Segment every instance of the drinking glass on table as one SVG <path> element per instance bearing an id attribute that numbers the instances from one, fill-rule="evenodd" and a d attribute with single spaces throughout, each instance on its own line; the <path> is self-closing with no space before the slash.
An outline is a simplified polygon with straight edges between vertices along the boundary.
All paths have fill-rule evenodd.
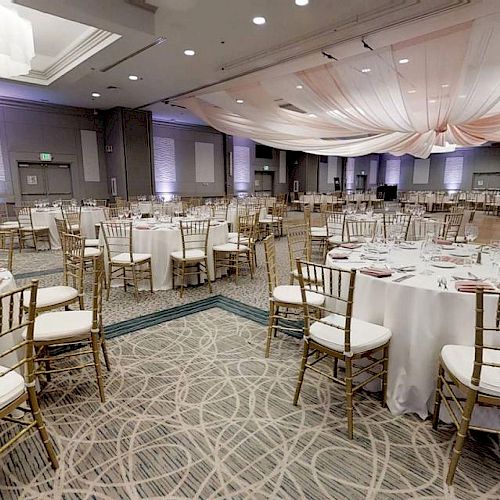
<path id="1" fill-rule="evenodd" d="M 424 264 L 424 269 L 421 274 L 426 275 L 431 275 L 432 273 L 429 267 L 430 262 L 433 254 L 432 243 L 433 242 L 428 239 L 422 241 L 420 252 L 420 256 L 425 265 Z"/>
<path id="2" fill-rule="evenodd" d="M 478 226 L 473 224 L 466 224 L 464 230 L 464 236 L 467 242 L 467 243 L 471 243 L 477 239 L 479 233 L 478 228 Z"/>

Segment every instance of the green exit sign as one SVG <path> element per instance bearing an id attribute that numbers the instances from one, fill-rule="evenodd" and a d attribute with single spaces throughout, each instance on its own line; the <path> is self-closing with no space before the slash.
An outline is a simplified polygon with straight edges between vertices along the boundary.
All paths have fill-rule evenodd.
<path id="1" fill-rule="evenodd" d="M 52 161 L 52 154 L 50 153 L 43 152 L 39 154 L 40 161 Z"/>
<path id="2" fill-rule="evenodd" d="M 269 167 L 270 166 L 267 165 L 263 166 L 263 170 L 266 171 L 270 170 L 269 169 Z"/>

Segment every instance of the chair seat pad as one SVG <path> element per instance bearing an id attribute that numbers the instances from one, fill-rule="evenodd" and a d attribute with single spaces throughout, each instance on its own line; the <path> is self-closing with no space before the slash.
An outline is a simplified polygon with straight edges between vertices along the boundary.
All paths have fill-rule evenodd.
<path id="1" fill-rule="evenodd" d="M 268 224 L 277 223 L 281 221 L 282 219 L 282 217 L 272 217 L 274 218 L 268 217 L 264 217 L 259 219 L 259 222 L 263 224 Z"/>
<path id="2" fill-rule="evenodd" d="M 335 244 L 339 244 L 344 242 L 344 241 L 341 235 L 334 235 L 330 237 L 329 236 L 328 240 L 330 243 Z"/>
<path id="3" fill-rule="evenodd" d="M 351 352 L 355 354 L 367 351 L 382 346 L 391 339 L 391 331 L 385 327 L 353 318 L 351 320 Z M 310 328 L 310 338 L 322 345 L 338 352 L 344 352 L 345 343 L 345 331 L 333 326 L 343 327 L 345 323 L 345 318 L 337 313 L 324 317 L 321 322 L 317 321 L 312 324 Z"/>
<path id="4" fill-rule="evenodd" d="M 324 237 L 326 238 L 328 236 L 326 227 L 311 227 L 311 236 L 314 237 Z"/>
<path id="5" fill-rule="evenodd" d="M 442 348 L 441 355 L 442 360 L 448 371 L 454 375 L 461 383 L 470 388 L 474 387 L 471 382 L 474 360 L 474 346 L 452 345 L 446 345 Z M 483 366 L 481 372 L 481 377 L 478 390 L 482 393 L 495 396 L 500 396 L 500 368 L 487 366 Z M 483 354 L 483 361 L 496 363 L 500 364 L 500 351 L 496 351 L 491 349 L 484 349 Z"/>
<path id="6" fill-rule="evenodd" d="M 240 244 L 248 245 L 254 239 L 251 239 L 247 237 L 240 237 L 240 241 L 239 239 Z M 228 240 L 229 243 L 238 243 L 238 238 L 237 236 L 235 237 L 230 237 Z"/>
<path id="7" fill-rule="evenodd" d="M 36 304 L 37 308 L 43 308 L 56 305 L 60 303 L 64 303 L 76 299 L 78 295 L 78 292 L 75 288 L 67 286 L 54 286 L 50 287 L 38 288 Z M 29 305 L 30 292 L 28 289 L 24 294 L 25 305 Z"/>
<path id="8" fill-rule="evenodd" d="M 274 288 L 273 293 L 273 297 L 276 301 L 285 303 L 301 305 L 302 303 L 302 298 L 300 286 L 296 285 L 281 285 Z M 324 302 L 324 298 L 321 294 L 317 294 L 313 292 L 306 292 L 307 303 L 312 306 L 321 306 Z"/>
<path id="9" fill-rule="evenodd" d="M 47 231 L 50 229 L 46 226 L 33 226 L 31 227 L 22 227 L 21 230 L 24 231 Z"/>
<path id="10" fill-rule="evenodd" d="M 95 257 L 100 256 L 102 252 L 101 251 L 100 249 L 92 247 L 86 247 L 84 250 L 84 257 Z"/>
<path id="11" fill-rule="evenodd" d="M 0 224 L 0 227 L 6 227 L 11 229 L 13 228 L 17 228 L 19 227 L 19 223 L 16 221 L 5 221 Z"/>
<path id="12" fill-rule="evenodd" d="M 185 253 L 185 258 L 183 255 L 183 251 L 176 251 L 171 253 L 171 258 L 178 260 L 187 260 L 196 261 L 203 260 L 206 256 L 205 252 L 200 249 L 188 249 Z"/>
<path id="13" fill-rule="evenodd" d="M 25 382 L 23 377 L 19 373 L 12 371 L 0 378 L 0 408 L 3 408 L 23 394 L 25 390 Z M 8 368 L 0 366 L 0 373 L 4 373 L 8 371 Z"/>
<path id="14" fill-rule="evenodd" d="M 229 232 L 228 235 L 228 239 L 234 239 L 238 237 L 238 233 L 236 232 Z"/>
<path id="15" fill-rule="evenodd" d="M 130 264 L 131 262 L 130 253 L 122 253 L 112 257 L 111 262 L 118 264 Z M 138 263 L 146 261 L 151 258 L 151 254 L 133 253 L 132 255 L 132 259 L 134 263 Z"/>
<path id="16" fill-rule="evenodd" d="M 79 230 L 80 227 L 79 224 L 71 224 L 70 226 L 71 230 Z"/>
<path id="17" fill-rule="evenodd" d="M 88 247 L 98 247 L 100 243 L 99 239 L 95 239 L 87 238 L 85 240 L 85 246 Z"/>
<path id="18" fill-rule="evenodd" d="M 92 321 L 93 315 L 92 311 L 59 311 L 57 312 L 51 312 L 39 315 L 35 320 L 34 331 L 34 341 L 44 341 L 57 340 L 74 337 L 78 337 L 90 332 L 92 328 Z"/>
<path id="19" fill-rule="evenodd" d="M 225 244 L 217 245 L 213 247 L 213 251 L 224 252 L 245 252 L 249 251 L 249 247 L 244 245 L 243 245 L 240 240 L 240 246 L 236 243 L 230 242 Z"/>

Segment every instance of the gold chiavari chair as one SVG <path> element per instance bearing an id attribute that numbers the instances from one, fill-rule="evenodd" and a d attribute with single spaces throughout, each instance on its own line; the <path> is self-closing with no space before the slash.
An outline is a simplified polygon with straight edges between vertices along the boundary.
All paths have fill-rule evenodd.
<path id="1" fill-rule="evenodd" d="M 387 238 L 388 230 L 389 225 L 400 225 L 404 232 L 404 239 L 406 240 L 408 239 L 409 229 L 412 217 L 411 214 L 405 213 L 406 214 L 384 213 L 383 216 L 383 224 L 384 238 Z"/>
<path id="2" fill-rule="evenodd" d="M 311 236 L 308 228 L 306 224 L 297 224 L 293 225 L 289 224 L 287 227 L 287 235 L 290 270 L 290 285 L 293 285 L 295 280 L 298 280 L 298 272 L 296 266 L 297 259 L 311 261 L 312 251 Z"/>
<path id="3" fill-rule="evenodd" d="M 95 202 L 95 206 L 98 207 L 106 207 L 108 203 L 108 200 L 106 199 L 96 199 Z"/>
<path id="4" fill-rule="evenodd" d="M 101 249 L 97 248 L 99 245 L 99 240 L 97 239 L 84 238 L 85 252 L 85 258 L 93 258 L 101 254 Z M 57 218 L 56 216 L 55 221 L 57 230 L 63 252 L 64 252 L 64 239 L 63 235 L 66 233 L 70 234 L 74 234 L 70 227 L 65 219 Z"/>
<path id="5" fill-rule="evenodd" d="M 101 370 L 100 351 L 102 350 L 106 366 L 109 372 L 110 365 L 102 322 L 102 300 L 104 281 L 104 268 L 103 257 L 98 257 L 94 268 L 93 291 L 93 303 L 92 310 L 49 312 L 38 316 L 35 321 L 33 339 L 36 356 L 39 368 L 35 372 L 37 376 L 45 375 L 49 382 L 51 374 L 94 367 L 101 401 L 105 402 L 104 384 Z M 75 366 L 63 364 L 55 368 L 51 368 L 54 363 L 58 364 L 59 361 L 86 355 L 92 355 L 92 360 Z M 52 355 L 49 348 L 56 347 L 69 346 L 80 349 L 75 352 L 74 348 L 67 352 Z M 82 258 L 82 251 L 71 256 L 75 261 Z M 74 267 L 81 267 L 77 263 Z M 79 237 L 72 235 L 73 239 Z M 84 248 L 82 242 L 80 248 Z"/>
<path id="6" fill-rule="evenodd" d="M 235 273 L 235 283 L 237 284 L 240 272 L 243 267 L 247 267 L 253 280 L 254 269 L 255 235 L 257 214 L 240 217 L 238 221 L 238 231 L 236 241 L 214 246 L 213 250 L 215 271 L 220 268 L 234 269 Z"/>
<path id="7" fill-rule="evenodd" d="M 175 289 L 176 285 L 176 278 L 180 279 L 180 295 L 182 299 L 186 277 L 193 276 L 197 276 L 198 284 L 201 284 L 201 279 L 205 274 L 207 279 L 210 293 L 212 292 L 212 287 L 208 264 L 208 242 L 210 225 L 208 220 L 194 220 L 192 221 L 181 221 L 180 223 L 182 246 L 182 250 L 176 251 L 171 253 L 172 271 L 172 288 Z"/>
<path id="8" fill-rule="evenodd" d="M 0 340 L 9 339 L 10 348 L 0 354 L 0 419 L 12 423 L 18 424 L 21 428 L 10 440 L 0 445 L 1 455 L 27 433 L 33 429 L 37 428 L 53 469 L 57 469 L 58 465 L 57 457 L 43 420 L 37 397 L 35 383 L 35 370 L 33 336 L 34 330 L 35 308 L 38 281 L 32 281 L 30 285 L 0 295 L 1 322 L 0 327 Z M 31 412 L 32 420 L 24 418 L 16 418 L 12 415 L 15 410 L 19 410 L 26 414 Z M 27 303 L 25 296 L 30 297 Z M 21 334 L 24 330 L 24 339 Z"/>
<path id="9" fill-rule="evenodd" d="M 462 223 L 464 215 L 463 213 L 450 213 L 445 215 L 444 222 L 444 232 L 440 236 L 449 241 L 456 242 Z"/>
<path id="10" fill-rule="evenodd" d="M 391 331 L 381 326 L 353 318 L 352 313 L 356 274 L 356 270 L 343 270 L 303 261 L 297 261 L 304 314 L 303 354 L 293 404 L 297 405 L 306 369 L 310 369 L 343 386 L 345 390 L 348 427 L 348 438 L 353 439 L 353 395 L 368 383 L 379 378 L 382 382 L 382 405 L 386 403 L 388 355 Z M 333 377 L 315 365 L 328 357 L 333 359 Z M 307 296 L 312 292 L 323 299 L 322 305 L 311 309 Z M 344 362 L 344 378 L 339 377 L 338 361 Z M 356 383 L 355 379 L 364 372 L 371 375 Z M 372 362 L 367 365 L 356 366 L 361 360 Z"/>
<path id="11" fill-rule="evenodd" d="M 227 220 L 228 206 L 229 205 L 214 205 L 211 207 L 212 217 L 218 220 L 225 221 Z"/>
<path id="12" fill-rule="evenodd" d="M 137 253 L 133 251 L 133 227 L 131 221 L 122 221 L 116 222 L 108 221 L 106 222 L 101 222 L 101 229 L 104 239 L 107 256 L 108 273 L 107 274 L 107 299 L 109 299 L 111 284 L 113 279 L 122 279 L 125 291 L 127 291 L 127 286 L 133 286 L 136 300 L 139 298 L 138 289 L 138 285 L 140 281 L 149 281 L 150 287 L 150 292 L 153 293 L 153 289 L 151 259 L 151 254 L 145 253 Z"/>
<path id="13" fill-rule="evenodd" d="M 10 216 L 7 204 L 8 203 L 2 202 L 0 204 L 0 230 L 19 230 L 19 224 L 17 220 Z"/>
<path id="14" fill-rule="evenodd" d="M 26 241 L 32 241 L 36 251 L 38 250 L 38 247 L 41 242 L 47 242 L 50 250 L 51 247 L 49 227 L 45 226 L 33 226 L 31 207 L 18 207 L 16 210 L 16 214 L 19 226 L 19 236 L 20 250 L 25 247 Z"/>
<path id="15" fill-rule="evenodd" d="M 481 288 L 477 288 L 476 292 L 475 339 L 473 346 L 455 345 L 446 345 L 441 349 L 433 419 L 433 428 L 437 429 L 439 418 L 441 402 L 443 402 L 457 430 L 457 434 L 447 475 L 446 481 L 448 485 L 452 484 L 468 431 L 473 430 L 500 434 L 500 429 L 471 425 L 471 420 L 476 406 L 483 406 L 500 408 L 500 345 L 495 337 L 500 334 L 499 321 L 499 292 L 486 292 Z M 497 312 L 496 321 L 485 321 L 485 298 L 497 300 Z"/>
<path id="16" fill-rule="evenodd" d="M 67 227 L 72 234 L 80 234 L 81 214 L 81 207 L 77 206 L 73 206 L 63 206 L 62 211 L 63 217 L 66 223 Z"/>
<path id="17" fill-rule="evenodd" d="M 273 233 L 277 236 L 283 236 L 283 226 L 285 215 L 286 207 L 282 204 L 275 203 L 273 206 L 269 207 L 269 213 L 263 217 L 260 217 L 259 222 L 260 226 L 264 228 L 265 235 Z"/>
<path id="18" fill-rule="evenodd" d="M 374 240 L 376 232 L 377 225 L 377 221 L 372 221 L 354 220 L 346 219 L 346 233 L 348 242 L 370 242 Z"/>
<path id="19" fill-rule="evenodd" d="M 264 239 L 264 244 L 267 274 L 268 279 L 269 307 L 268 327 L 265 351 L 265 358 L 269 357 L 272 337 L 279 331 L 291 334 L 295 336 L 302 336 L 303 329 L 302 322 L 302 298 L 300 286 L 296 285 L 279 285 L 278 282 L 276 258 L 275 239 L 273 233 Z M 307 292 L 306 299 L 310 307 L 314 308 L 322 305 L 324 301 L 323 297 L 317 294 Z"/>
<path id="20" fill-rule="evenodd" d="M 430 238 L 435 238 L 440 236 L 446 233 L 446 224 L 442 221 L 437 221 L 429 219 L 423 218 L 412 218 L 408 235 L 408 240 L 413 241 L 421 241 Z"/>
<path id="21" fill-rule="evenodd" d="M 344 213 L 340 212 L 334 212 L 329 214 L 326 220 L 326 224 L 328 237 L 327 242 L 327 250 L 331 248 L 335 247 L 347 241 L 346 230 L 346 217 Z M 306 258 L 301 260 L 307 260 Z"/>
<path id="22" fill-rule="evenodd" d="M 8 231 L 2 230 L 0 233 L 0 266 L 12 272 L 13 264 L 13 258 L 14 236 L 16 235 L 16 231 Z"/>

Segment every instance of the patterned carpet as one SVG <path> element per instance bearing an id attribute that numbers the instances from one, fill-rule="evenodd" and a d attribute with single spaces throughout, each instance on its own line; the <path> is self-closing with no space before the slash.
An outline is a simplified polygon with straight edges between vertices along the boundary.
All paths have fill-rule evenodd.
<path id="1" fill-rule="evenodd" d="M 100 404 L 92 371 L 56 376 L 40 398 L 43 412 L 60 460 L 60 468 L 54 472 L 47 464 L 38 436 L 33 434 L 0 459 L 0 499 L 232 498 L 309 498 L 388 499 L 431 498 L 496 499 L 500 497 L 500 448 L 497 441 L 479 434 L 468 440 L 452 490 L 446 487 L 444 479 L 454 434 L 451 427 L 442 425 L 436 433 L 428 422 L 412 416 L 395 417 L 379 404 L 378 395 L 360 394 L 355 405 L 355 440 L 347 441 L 343 394 L 336 387 L 308 371 L 298 408 L 291 405 L 300 356 L 300 341 L 290 337 L 278 337 L 273 343 L 271 359 L 263 359 L 267 297 L 264 265 L 260 265 L 256 279 L 243 278 L 238 287 L 228 278 L 218 281 L 212 297 L 205 286 L 190 288 L 181 302 L 174 291 L 142 295 L 139 303 L 120 290 L 114 290 L 105 314 L 113 371 L 105 374 L 107 403 Z M 42 252 L 18 257 L 16 265 L 18 284 L 31 277 L 21 272 L 28 264 L 39 273 L 42 285 L 61 283 L 59 252 Z M 282 280 L 287 278 L 287 260 L 280 259 Z M 0 443 L 9 435 L 9 426 L 1 425 Z M 284 257 L 286 241 L 278 242 L 278 252 Z"/>

